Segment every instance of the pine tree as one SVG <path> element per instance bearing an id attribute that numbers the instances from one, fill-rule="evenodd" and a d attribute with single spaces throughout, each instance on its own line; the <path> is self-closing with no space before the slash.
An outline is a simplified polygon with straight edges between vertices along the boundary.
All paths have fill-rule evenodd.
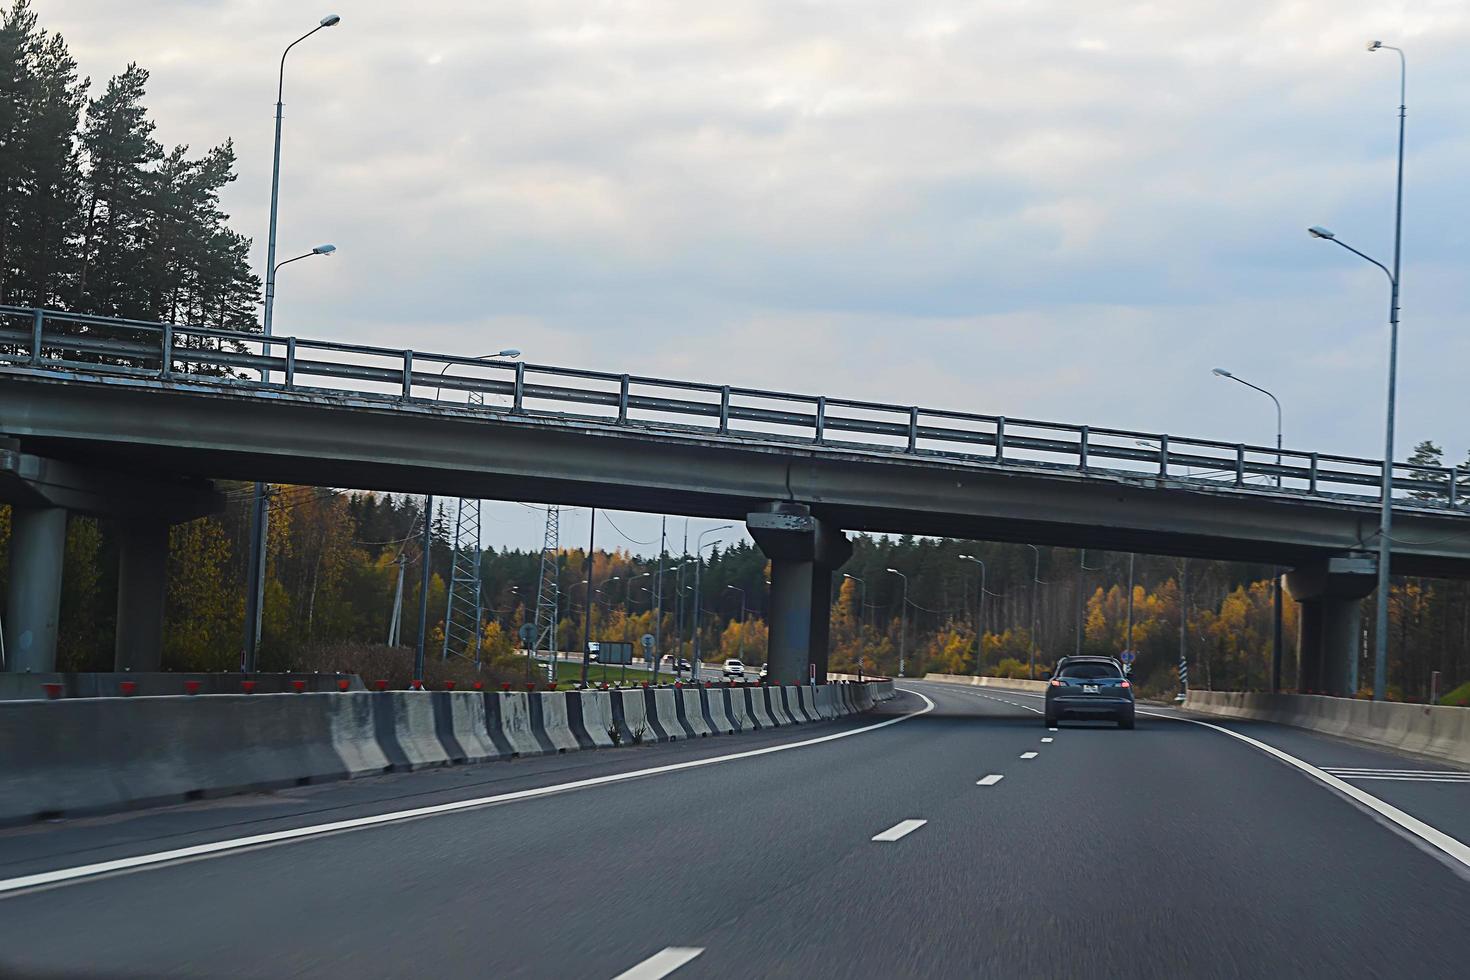
<path id="1" fill-rule="evenodd" d="M 1417 468 L 1411 470 L 1411 479 L 1435 485 L 1432 489 L 1421 488 L 1410 491 L 1409 496 L 1422 500 L 1447 500 L 1449 476 L 1444 469 L 1442 449 L 1429 439 L 1418 443 L 1408 461 L 1410 465 Z"/>
<path id="2" fill-rule="evenodd" d="M 18 0 L 0 18 L 0 302 L 19 305 L 56 305 L 62 300 L 68 267 L 63 259 L 72 249 L 79 225 L 80 171 L 75 133 L 88 82 L 78 80 L 77 68 L 62 37 L 41 31 L 27 0 Z"/>

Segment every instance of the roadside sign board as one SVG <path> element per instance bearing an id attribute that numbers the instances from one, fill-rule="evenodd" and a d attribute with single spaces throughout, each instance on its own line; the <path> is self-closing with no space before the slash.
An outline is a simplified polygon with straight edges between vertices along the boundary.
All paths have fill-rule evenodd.
<path id="1" fill-rule="evenodd" d="M 1120 658 L 1121 662 L 1128 664 L 1135 663 L 1136 655 L 1135 651 L 1126 650 L 1121 653 Z"/>
<path id="2" fill-rule="evenodd" d="M 633 644 L 625 642 L 601 641 L 595 641 L 589 645 L 591 652 L 596 654 L 597 662 L 605 664 L 628 664 L 632 662 Z"/>
<path id="3" fill-rule="evenodd" d="M 640 642 L 642 649 L 646 651 L 652 650 L 655 643 L 655 639 L 653 635 L 649 633 L 646 633 L 641 636 Z"/>

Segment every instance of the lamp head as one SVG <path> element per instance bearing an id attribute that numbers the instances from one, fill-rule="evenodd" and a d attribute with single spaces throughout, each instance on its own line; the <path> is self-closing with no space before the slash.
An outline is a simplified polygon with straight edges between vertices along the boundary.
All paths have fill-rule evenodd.
<path id="1" fill-rule="evenodd" d="M 1313 226 L 1308 229 L 1309 234 L 1313 237 L 1317 238 L 1330 240 L 1335 238 L 1335 233 L 1327 229 L 1320 226 Z"/>
<path id="2" fill-rule="evenodd" d="M 1233 374 L 1224 368 L 1216 367 L 1212 369 L 1212 374 L 1224 378 L 1234 378 Z"/>
<path id="3" fill-rule="evenodd" d="M 328 255 L 336 251 L 336 246 L 328 243 L 316 246 L 312 250 L 313 254 L 324 255 Z"/>
<path id="4" fill-rule="evenodd" d="M 336 14 L 330 14 L 320 19 L 320 27 L 329 27 L 336 26 L 341 20 L 340 16 Z"/>
<path id="5" fill-rule="evenodd" d="M 1378 40 L 1374 40 L 1367 42 L 1366 48 L 1370 52 L 1380 49 L 1382 46 L 1382 42 Z"/>
<path id="6" fill-rule="evenodd" d="M 896 569 L 890 567 L 885 570 L 890 573 L 902 575 L 903 574 Z"/>
<path id="7" fill-rule="evenodd" d="M 492 356 L 498 357 L 511 358 L 516 358 L 521 355 L 521 351 L 518 349 L 505 349 Z"/>

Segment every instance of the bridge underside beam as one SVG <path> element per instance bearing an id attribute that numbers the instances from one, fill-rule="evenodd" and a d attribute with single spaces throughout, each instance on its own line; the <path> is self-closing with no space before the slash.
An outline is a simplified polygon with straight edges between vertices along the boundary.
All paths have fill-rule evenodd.
<path id="1" fill-rule="evenodd" d="M 144 382 L 79 384 L 16 371 L 0 389 L 0 417 L 37 452 L 70 459 L 171 474 L 602 507 L 737 520 L 769 500 L 803 500 L 823 519 L 850 531 L 910 533 L 1302 566 L 1354 549 L 1378 524 L 1373 500 L 1280 496 L 1259 488 L 1080 471 L 977 456 L 973 461 L 811 442 L 770 443 L 694 430 L 675 431 L 578 419 L 481 414 L 415 400 L 393 405 L 313 392 L 235 392 L 222 383 L 217 388 Z M 1470 578 L 1470 542 L 1463 514 L 1405 508 L 1394 519 L 1406 543 L 1394 550 L 1394 573 Z"/>

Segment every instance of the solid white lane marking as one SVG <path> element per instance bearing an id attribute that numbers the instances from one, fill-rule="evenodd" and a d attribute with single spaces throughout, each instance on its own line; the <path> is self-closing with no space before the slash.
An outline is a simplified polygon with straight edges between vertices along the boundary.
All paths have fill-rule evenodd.
<path id="1" fill-rule="evenodd" d="M 1044 744 L 1053 743 L 1054 739 L 1050 737 L 1043 737 L 1040 741 Z"/>
<path id="2" fill-rule="evenodd" d="M 563 783 L 555 785 L 368 816 L 207 843 L 0 880 L 0 897 L 32 888 L 57 885 L 109 874 L 138 870 L 186 860 L 197 860 L 247 849 L 374 827 L 413 819 L 511 803 L 750 758 L 811 746 L 879 730 L 933 711 L 936 704 L 920 692 L 903 689 L 925 701 L 925 707 L 872 725 L 791 743 Z"/>
<path id="3" fill-rule="evenodd" d="M 660 980 L 702 954 L 704 948 L 684 947 L 668 947 L 651 957 L 617 976 L 613 980 Z"/>
<path id="4" fill-rule="evenodd" d="M 1021 754 L 1020 758 L 1024 760 L 1032 759 L 1037 757 L 1038 753 L 1034 751 L 1026 752 Z"/>
<path id="5" fill-rule="evenodd" d="M 1461 778 L 1470 778 L 1470 772 L 1451 770 L 1408 770 L 1369 768 L 1353 768 L 1322 766 L 1323 771 L 1339 774 L 1374 774 L 1424 776 L 1451 776 Z"/>
<path id="6" fill-rule="evenodd" d="M 1359 805 L 1391 823 L 1460 866 L 1461 873 L 1470 872 L 1470 846 L 1336 776 L 1264 742 L 1222 726 L 1192 718 L 1139 709 L 1140 713 L 1164 719 L 1180 721 L 1204 727 L 1239 740 L 1318 780 Z"/>
<path id="7" fill-rule="evenodd" d="M 991 786 L 996 784 L 1004 778 L 1002 774 L 990 774 L 979 780 L 976 785 L 983 786 Z"/>
<path id="8" fill-rule="evenodd" d="M 902 821 L 872 838 L 873 842 L 891 842 L 896 841 L 911 833 L 926 824 L 928 820 L 918 819 L 908 819 Z"/>

